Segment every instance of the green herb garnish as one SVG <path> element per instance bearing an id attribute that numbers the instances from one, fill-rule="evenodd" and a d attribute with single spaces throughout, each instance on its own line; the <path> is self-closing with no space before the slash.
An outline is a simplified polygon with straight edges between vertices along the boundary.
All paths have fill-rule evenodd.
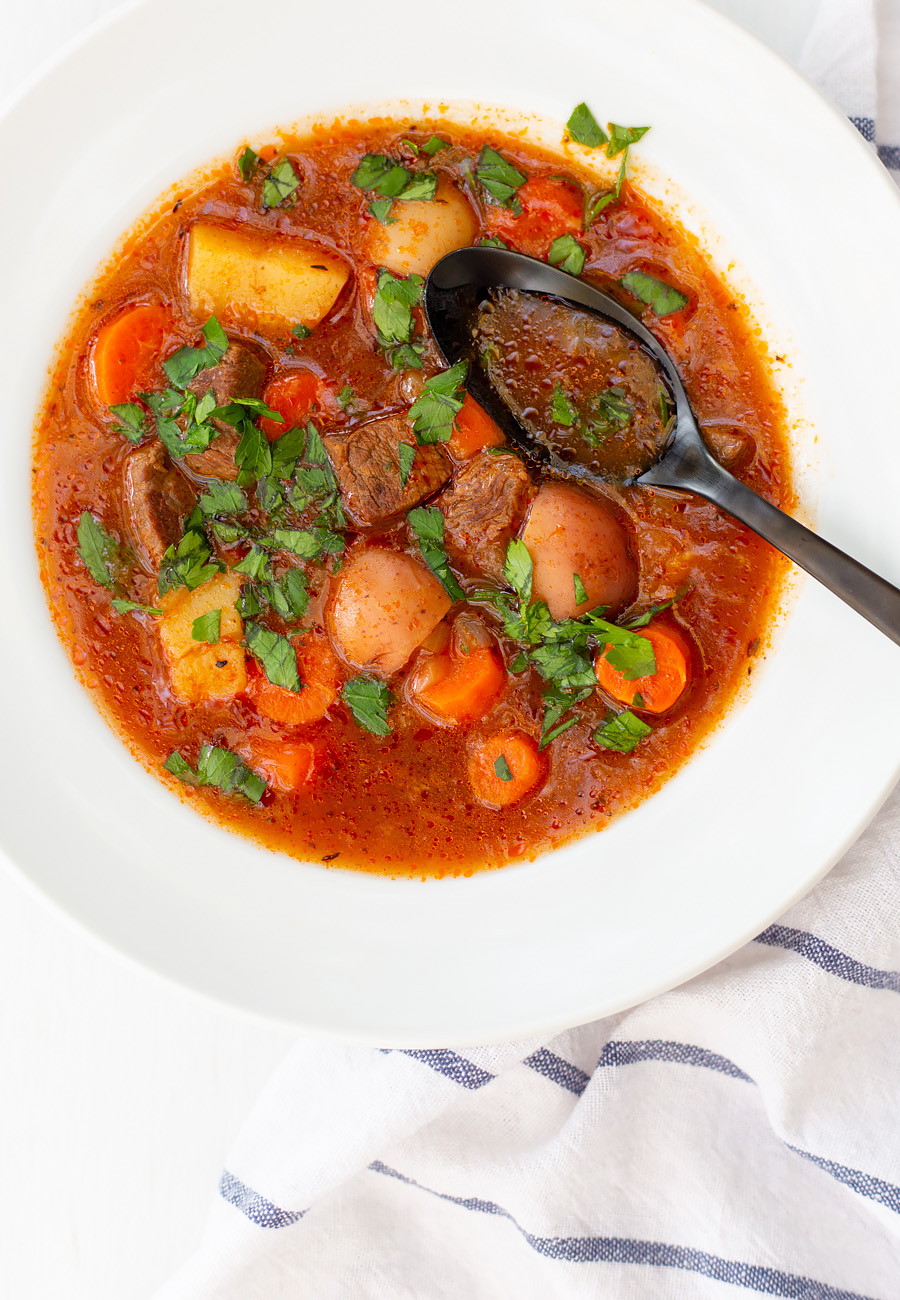
<path id="1" fill-rule="evenodd" d="M 640 127 L 627 127 L 612 123 L 608 123 L 609 135 L 606 151 L 607 158 L 612 159 L 627 150 L 629 146 L 637 142 L 650 130 L 650 126 Z"/>
<path id="2" fill-rule="evenodd" d="M 494 769 L 495 773 L 500 780 L 507 783 L 513 779 L 513 775 L 507 759 L 504 754 L 500 754 L 494 762 Z"/>
<path id="3" fill-rule="evenodd" d="M 205 612 L 195 619 L 192 624 L 192 639 L 199 642 L 204 642 L 208 644 L 217 644 L 220 640 L 221 631 L 222 607 Z"/>
<path id="4" fill-rule="evenodd" d="M 573 584 L 576 603 L 579 606 L 586 603 L 588 599 L 587 593 L 582 580 L 579 574 L 573 573 Z"/>
<path id="5" fill-rule="evenodd" d="M 212 516 L 242 514 L 248 510 L 248 500 L 243 491 L 233 482 L 213 479 L 208 481 L 206 492 L 201 495 L 198 502 L 199 508 L 205 516 Z"/>
<path id="6" fill-rule="evenodd" d="M 414 201 L 433 200 L 436 192 L 437 178 L 434 172 L 413 173 L 387 156 L 378 154 L 365 154 L 351 177 L 351 183 L 358 188 L 373 191 L 388 200 Z"/>
<path id="7" fill-rule="evenodd" d="M 229 346 L 227 335 L 213 314 L 203 326 L 201 331 L 206 341 L 205 347 L 183 347 L 179 349 L 163 363 L 163 369 L 170 384 L 175 388 L 184 390 L 195 377 L 204 369 L 218 364 L 224 356 Z"/>
<path id="8" fill-rule="evenodd" d="M 505 160 L 496 150 L 488 146 L 484 146 L 479 157 L 475 174 L 477 179 L 493 200 L 517 214 L 523 210 L 516 194 L 528 177 Z"/>
<path id="9" fill-rule="evenodd" d="M 148 606 L 126 599 L 118 598 L 114 598 L 111 603 L 116 612 L 122 615 L 128 613 L 137 612 L 149 614 L 155 616 L 160 616 L 164 613 L 160 607 Z"/>
<path id="10" fill-rule="evenodd" d="M 416 447 L 410 444 L 401 441 L 398 445 L 398 456 L 399 470 L 401 486 L 405 487 L 412 469 L 416 454 Z"/>
<path id="11" fill-rule="evenodd" d="M 596 730 L 593 737 L 594 743 L 603 748 L 623 753 L 629 753 L 652 732 L 652 728 L 627 709 L 618 714 L 610 712 L 604 725 Z"/>
<path id="12" fill-rule="evenodd" d="M 386 736 L 391 733 L 387 719 L 387 709 L 393 702 L 393 697 L 385 684 L 377 679 L 363 676 L 358 676 L 346 682 L 340 695 L 358 725 L 378 736 Z"/>
<path id="13" fill-rule="evenodd" d="M 463 360 L 425 382 L 422 393 L 409 410 L 408 417 L 416 434 L 417 441 L 422 445 L 447 441 L 451 438 L 455 417 L 462 408 L 464 396 L 463 388 L 467 369 L 467 362 Z"/>
<path id="14" fill-rule="evenodd" d="M 262 194 L 264 206 L 271 209 L 279 206 L 287 199 L 292 196 L 300 184 L 300 180 L 293 166 L 288 158 L 283 158 L 269 169 L 264 181 Z"/>
<path id="15" fill-rule="evenodd" d="M 221 562 L 213 558 L 211 547 L 204 528 L 204 516 L 198 507 L 185 519 L 183 535 L 178 543 L 168 546 L 161 563 L 158 579 L 158 590 L 161 596 L 175 588 L 183 586 L 190 590 L 194 590 L 225 567 Z"/>
<path id="16" fill-rule="evenodd" d="M 417 539 L 424 560 L 454 601 L 465 599 L 465 594 L 450 569 L 445 544 L 445 522 L 443 514 L 437 506 L 419 507 L 410 511 L 407 520 Z"/>
<path id="17" fill-rule="evenodd" d="M 683 309 L 689 301 L 686 295 L 667 283 L 641 271 L 632 271 L 622 277 L 619 282 L 631 295 L 650 306 L 658 317 L 665 317 Z"/>
<path id="18" fill-rule="evenodd" d="M 607 134 L 600 126 L 586 103 L 580 103 L 573 111 L 566 125 L 566 129 L 569 135 L 579 143 L 591 148 L 607 143 L 609 138 Z"/>
<path id="19" fill-rule="evenodd" d="M 114 588 L 115 580 L 113 569 L 119 567 L 121 560 L 121 549 L 119 544 L 94 518 L 88 511 L 84 511 L 80 517 L 77 528 L 78 550 L 79 555 L 94 580 L 102 586 L 110 589 Z"/>
<path id="20" fill-rule="evenodd" d="M 433 156 L 440 151 L 450 148 L 450 144 L 433 134 L 429 140 L 420 147 L 421 152 L 429 156 Z"/>
<path id="21" fill-rule="evenodd" d="M 301 323 L 298 323 L 291 328 L 291 334 L 296 338 L 301 341 L 309 337 L 313 332 L 311 328 Z"/>
<path id="22" fill-rule="evenodd" d="M 248 145 L 244 149 L 237 159 L 237 167 L 240 175 L 243 181 L 247 182 L 252 179 L 260 163 L 259 155 Z"/>
<path id="23" fill-rule="evenodd" d="M 135 403 L 128 402 L 113 405 L 108 408 L 120 423 L 113 426 L 113 432 L 121 434 L 134 444 L 139 444 L 147 432 L 146 421 L 146 413 L 142 407 Z"/>
<path id="24" fill-rule="evenodd" d="M 387 199 L 380 199 L 372 201 L 369 205 L 369 212 L 376 220 L 385 225 L 394 224 L 396 219 L 390 216 L 390 212 L 393 205 L 393 200 Z"/>
<path id="25" fill-rule="evenodd" d="M 576 241 L 572 235 L 567 233 L 555 239 L 550 248 L 548 259 L 551 264 L 576 277 L 581 275 L 584 267 L 586 254 L 584 248 Z"/>
<path id="26" fill-rule="evenodd" d="M 253 622 L 246 622 L 245 627 L 245 645 L 261 665 L 267 678 L 272 684 L 294 692 L 300 692 L 301 686 L 295 648 L 289 639 Z"/>
<path id="27" fill-rule="evenodd" d="M 407 279 L 399 279 L 383 268 L 378 275 L 373 307 L 373 318 L 382 344 L 407 343 L 411 340 L 413 326 L 412 307 L 420 301 L 424 282 L 421 276 L 412 275 Z"/>
<path id="28" fill-rule="evenodd" d="M 578 418 L 578 412 L 559 382 L 556 382 L 552 396 L 550 410 L 551 416 L 556 423 L 569 427 L 573 425 Z"/>
<path id="29" fill-rule="evenodd" d="M 193 769 L 176 749 L 162 766 L 185 783 L 203 786 L 215 786 L 225 794 L 238 793 L 257 804 L 268 787 L 262 777 L 250 768 L 235 754 L 223 747 L 204 745 L 199 752 L 197 770 Z"/>

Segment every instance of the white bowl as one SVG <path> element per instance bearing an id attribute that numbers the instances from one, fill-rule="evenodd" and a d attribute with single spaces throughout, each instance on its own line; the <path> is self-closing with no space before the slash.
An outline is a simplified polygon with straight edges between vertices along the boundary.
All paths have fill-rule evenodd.
<path id="1" fill-rule="evenodd" d="M 47 614 L 34 558 L 29 501 L 30 432 L 53 350 L 76 298 L 123 231 L 175 180 L 250 135 L 349 105 L 453 105 L 465 120 L 471 103 L 506 105 L 534 138 L 556 141 L 573 104 L 586 97 L 601 118 L 654 126 L 635 154 L 639 183 L 676 210 L 748 299 L 774 352 L 788 359 L 780 371 L 791 413 L 804 508 L 826 535 L 893 580 L 900 580 L 900 515 L 896 507 L 896 366 L 900 333 L 889 286 L 900 284 L 900 199 L 859 135 L 778 58 L 707 8 L 687 0 L 571 0 L 554 8 L 397 0 L 389 8 L 351 0 L 334 20 L 328 7 L 283 0 L 155 0 L 108 22 L 37 80 L 0 123 L 0 155 L 9 161 L 6 203 L 0 209 L 4 421 L 0 527 L 3 847 L 11 860 L 52 900 L 114 947 L 194 990 L 315 1032 L 379 1044 L 448 1045 L 544 1033 L 625 1007 L 682 981 L 752 937 L 826 872 L 871 816 L 896 779 L 900 757 L 900 663 L 897 648 L 812 582 L 802 584 L 748 699 L 662 792 L 606 830 L 528 865 L 441 882 L 396 881 L 296 863 L 213 827 L 181 804 L 131 759 L 77 684 Z"/>

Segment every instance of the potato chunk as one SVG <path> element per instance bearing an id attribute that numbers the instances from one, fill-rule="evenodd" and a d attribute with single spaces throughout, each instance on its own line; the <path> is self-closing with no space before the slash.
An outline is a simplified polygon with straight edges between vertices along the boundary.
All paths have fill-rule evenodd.
<path id="1" fill-rule="evenodd" d="M 613 616 L 634 599 L 637 589 L 638 569 L 630 549 L 627 533 L 611 509 L 602 499 L 565 484 L 545 483 L 535 497 L 522 537 L 533 559 L 533 599 L 545 600 L 554 619 L 575 617 L 603 604 Z M 587 599 L 578 603 L 574 580 L 576 573 L 583 584 Z"/>
<path id="2" fill-rule="evenodd" d="M 336 648 L 352 666 L 385 676 L 401 669 L 414 652 L 428 637 L 450 608 L 452 602 L 441 584 L 422 563 L 403 553 L 372 547 L 355 552 L 347 562 L 338 577 L 326 615 L 328 629 Z"/>
<path id="3" fill-rule="evenodd" d="M 391 224 L 386 225 L 373 221 L 367 228 L 365 238 L 365 254 L 371 261 L 405 277 L 412 273 L 426 275 L 437 261 L 448 253 L 472 243 L 477 227 L 476 218 L 468 201 L 452 182 L 442 177 L 438 183 L 435 199 L 430 201 L 395 201 L 390 212 Z"/>
<path id="4" fill-rule="evenodd" d="M 348 266 L 331 252 L 304 239 L 231 228 L 201 221 L 191 227 L 187 260 L 187 284 L 191 310 L 199 317 L 213 312 L 222 324 L 237 323 L 265 330 L 283 330 L 299 322 L 311 328 L 318 324 L 331 308 L 349 277 Z"/>
<path id="5" fill-rule="evenodd" d="M 243 635 L 243 623 L 235 607 L 243 579 L 239 574 L 221 572 L 193 591 L 181 589 L 167 593 L 161 602 L 164 612 L 158 623 L 159 636 L 169 670 L 170 684 L 173 694 L 186 702 L 195 703 L 226 698 L 244 691 L 247 685 L 245 653 L 240 643 Z M 192 631 L 194 622 L 199 616 L 221 608 L 220 642 L 211 646 L 193 639 Z"/>

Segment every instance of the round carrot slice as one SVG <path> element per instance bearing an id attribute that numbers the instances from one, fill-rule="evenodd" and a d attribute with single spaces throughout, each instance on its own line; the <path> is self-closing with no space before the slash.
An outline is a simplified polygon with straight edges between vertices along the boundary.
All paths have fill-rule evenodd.
<path id="1" fill-rule="evenodd" d="M 602 652 L 595 658 L 595 675 L 600 686 L 618 701 L 648 712 L 657 714 L 666 712 L 676 703 L 686 687 L 689 675 L 689 651 L 684 640 L 674 629 L 651 623 L 637 632 L 651 642 L 656 663 L 656 673 L 630 680 L 612 666 Z"/>
<path id="2" fill-rule="evenodd" d="M 253 736 L 248 742 L 246 750 L 246 762 L 262 775 L 273 789 L 283 792 L 290 792 L 308 784 L 314 775 L 318 755 L 314 746 L 306 742 L 276 742 Z"/>
<path id="3" fill-rule="evenodd" d="M 263 674 L 253 676 L 246 691 L 259 711 L 272 720 L 293 727 L 320 721 L 337 698 L 340 675 L 340 665 L 323 634 L 314 633 L 297 647 L 297 660 L 302 686 L 298 693 L 273 684 Z"/>
<path id="4" fill-rule="evenodd" d="M 98 398 L 106 406 L 127 401 L 138 388 L 153 386 L 153 372 L 172 324 L 168 311 L 161 304 L 148 302 L 134 304 L 101 327 L 94 344 L 91 357 L 94 384 Z"/>
<path id="5" fill-rule="evenodd" d="M 535 790 L 546 777 L 547 761 L 532 738 L 517 730 L 505 730 L 496 732 L 484 739 L 471 754 L 469 760 L 469 775 L 473 790 L 478 800 L 489 807 L 497 809 L 513 805 Z"/>

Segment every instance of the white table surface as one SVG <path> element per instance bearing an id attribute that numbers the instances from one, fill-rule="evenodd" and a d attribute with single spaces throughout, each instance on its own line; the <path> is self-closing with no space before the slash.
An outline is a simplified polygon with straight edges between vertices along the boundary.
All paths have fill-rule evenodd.
<path id="1" fill-rule="evenodd" d="M 0 1296 L 15 1300 L 146 1300 L 187 1255 L 197 1240 L 229 1146 L 255 1096 L 294 1039 L 291 1033 L 202 1002 L 110 953 L 54 912 L 0 857 Z M 120 7 L 117 0 L 2 0 L 3 23 L 0 44 L 0 100 L 12 94 L 42 63 L 95 20 Z M 715 0 L 715 6 L 744 24 L 789 59 L 798 54 L 818 0 Z"/>

